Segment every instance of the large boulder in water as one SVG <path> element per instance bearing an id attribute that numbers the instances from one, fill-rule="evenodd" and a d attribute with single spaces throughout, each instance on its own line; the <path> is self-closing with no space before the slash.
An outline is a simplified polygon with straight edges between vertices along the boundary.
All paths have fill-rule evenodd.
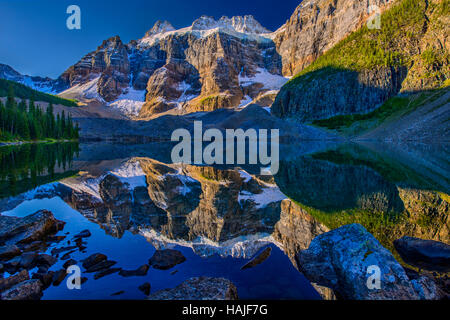
<path id="1" fill-rule="evenodd" d="M 441 242 L 430 240 L 425 240 L 407 236 L 406 236 L 394 241 L 394 245 L 397 251 L 405 262 L 414 266 L 431 271 L 446 272 L 450 272 L 450 246 Z"/>
<path id="2" fill-rule="evenodd" d="M 36 279 L 31 279 L 33 280 L 28 280 L 20 283 L 1 293 L 0 296 L 1 300 L 39 300 L 42 296 L 43 285 L 42 285 L 41 281 Z"/>
<path id="3" fill-rule="evenodd" d="M 183 263 L 186 259 L 180 251 L 171 249 L 167 249 L 163 250 L 157 250 L 149 261 L 149 265 L 157 269 L 166 270 L 171 268 L 178 264 Z"/>
<path id="4" fill-rule="evenodd" d="M 339 299 L 362 300 L 401 300 L 436 299 L 440 298 L 437 287 L 432 280 L 426 278 L 410 279 L 401 265 L 396 261 L 391 253 L 386 249 L 360 224 L 350 224 L 320 235 L 313 240 L 307 250 L 301 251 L 296 256 L 301 270 L 309 280 L 319 285 L 331 288 Z M 374 270 L 379 270 L 379 288 L 375 279 Z"/>
<path id="5" fill-rule="evenodd" d="M 149 296 L 150 300 L 238 300 L 237 290 L 233 283 L 225 278 L 199 277 L 197 278 L 192 278 L 185 281 L 173 289 L 166 289 L 155 292 Z"/>

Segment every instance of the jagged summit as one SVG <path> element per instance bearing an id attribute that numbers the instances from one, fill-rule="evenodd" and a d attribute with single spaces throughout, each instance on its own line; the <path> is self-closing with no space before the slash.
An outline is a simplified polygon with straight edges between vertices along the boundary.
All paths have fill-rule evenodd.
<path id="1" fill-rule="evenodd" d="M 116 35 L 115 35 L 103 41 L 101 45 L 97 48 L 97 50 L 106 49 L 104 48 L 109 48 L 114 49 L 123 46 L 120 36 Z"/>
<path id="2" fill-rule="evenodd" d="M 271 31 L 262 26 L 252 15 L 246 15 L 244 16 L 235 16 L 230 19 L 225 16 L 220 19 L 223 23 L 231 23 L 232 27 L 238 32 L 246 33 L 263 34 L 270 33 Z"/>
<path id="3" fill-rule="evenodd" d="M 143 37 L 149 37 L 153 35 L 167 32 L 176 30 L 175 29 L 171 23 L 165 20 L 164 21 L 158 20 L 150 30 L 146 32 L 145 36 Z"/>
<path id="4" fill-rule="evenodd" d="M 272 33 L 271 31 L 265 28 L 251 15 L 228 17 L 224 16 L 217 20 L 213 17 L 204 15 L 194 21 L 191 26 L 179 29 L 175 29 L 168 21 L 157 21 L 153 27 L 145 35 L 140 41 L 141 44 L 145 46 L 151 45 L 160 40 L 166 36 L 174 33 L 181 34 L 192 32 L 198 36 L 209 35 L 211 31 L 222 31 L 227 33 L 236 34 L 259 35 Z"/>
<path id="5" fill-rule="evenodd" d="M 242 33 L 257 34 L 261 34 L 270 33 L 270 31 L 262 26 L 252 15 L 247 15 L 245 16 L 235 16 L 231 18 L 224 16 L 216 21 L 213 17 L 207 16 L 202 16 L 198 19 L 194 21 L 191 27 L 191 30 L 207 30 L 214 29 L 218 28 L 228 30 Z"/>

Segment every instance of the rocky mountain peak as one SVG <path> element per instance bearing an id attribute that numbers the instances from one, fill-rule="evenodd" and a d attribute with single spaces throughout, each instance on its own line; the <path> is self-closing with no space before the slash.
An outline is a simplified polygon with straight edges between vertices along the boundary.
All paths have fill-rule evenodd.
<path id="1" fill-rule="evenodd" d="M 222 17 L 219 21 L 225 24 L 231 25 L 234 30 L 238 32 L 246 33 L 261 34 L 270 33 L 271 31 L 265 28 L 251 15 L 247 15 L 243 16 L 235 16 L 230 19 L 226 16 Z"/>
<path id="2" fill-rule="evenodd" d="M 19 77 L 22 75 L 19 73 L 11 67 L 7 65 L 3 64 L 0 64 L 0 78 L 7 79 L 15 77 Z"/>
<path id="3" fill-rule="evenodd" d="M 24 75 L 20 73 L 8 65 L 0 63 L 0 79 L 4 79 L 12 81 L 17 82 L 30 87 L 36 90 L 48 93 L 52 93 L 56 92 L 58 88 L 57 88 L 59 84 L 54 80 L 48 77 L 44 77 Z"/>
<path id="4" fill-rule="evenodd" d="M 214 17 L 204 15 L 194 21 L 192 25 L 192 30 L 206 30 L 213 29 L 218 27 L 218 23 L 214 18 Z"/>
<path id="5" fill-rule="evenodd" d="M 158 20 L 150 30 L 146 32 L 145 37 L 149 37 L 156 34 L 163 33 L 176 30 L 175 29 L 171 23 L 165 20 L 164 21 Z"/>
<path id="6" fill-rule="evenodd" d="M 98 50 L 109 48 L 113 49 L 122 47 L 123 45 L 123 44 L 119 36 L 117 35 L 112 37 L 111 37 L 103 41 L 101 45 L 98 48 Z"/>

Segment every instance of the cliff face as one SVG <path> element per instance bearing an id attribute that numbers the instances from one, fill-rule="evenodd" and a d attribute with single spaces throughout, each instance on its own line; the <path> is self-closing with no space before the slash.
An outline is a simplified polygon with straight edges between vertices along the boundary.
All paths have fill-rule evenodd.
<path id="1" fill-rule="evenodd" d="M 135 115 L 142 119 L 169 111 L 176 114 L 197 111 L 210 111 L 220 108 L 228 108 L 246 104 L 272 90 L 277 90 L 287 81 L 281 74 L 281 58 L 272 39 L 275 35 L 263 27 L 251 16 L 227 18 L 223 17 L 217 21 L 210 17 L 203 16 L 188 27 L 176 30 L 169 22 L 158 21 L 141 39 L 125 44 L 117 36 L 107 40 L 93 52 L 89 53 L 60 76 L 59 81 L 67 84 L 68 89 L 59 95 L 69 98 L 75 98 L 91 102 L 95 101 L 113 106 L 120 104 L 138 104 L 139 107 Z M 274 98 L 269 95 L 265 98 Z"/>
<path id="2" fill-rule="evenodd" d="M 272 109 L 274 114 L 281 117 L 291 117 L 303 122 L 320 119 L 324 119 L 339 115 L 366 113 L 376 109 L 385 101 L 399 92 L 406 74 L 406 68 L 387 66 L 359 72 L 345 69 L 336 69 L 329 67 L 314 71 L 310 74 L 304 76 L 301 81 L 296 82 L 289 87 L 284 87 L 277 96 Z"/>
<path id="3" fill-rule="evenodd" d="M 368 29 L 365 25 L 330 49 L 292 79 L 282 88 L 272 107 L 272 111 L 276 116 L 294 118 L 302 122 L 328 118 L 333 116 L 360 113 L 367 113 L 377 108 L 389 98 L 399 93 L 431 89 L 441 86 L 449 76 L 448 57 L 449 48 L 448 33 L 445 27 L 449 22 L 445 1 L 401 0 L 392 4 L 381 14 L 381 29 Z M 308 60 L 296 59 L 300 63 L 296 70 L 303 69 Z"/>
<path id="4" fill-rule="evenodd" d="M 81 99 L 96 99 L 100 101 L 111 101 L 117 98 L 128 85 L 130 81 L 130 64 L 127 49 L 118 36 L 116 36 L 104 41 L 95 51 L 90 53 L 85 56 L 77 63 L 64 72 L 58 79 L 65 83 L 70 87 L 62 96 Z M 86 89 L 82 87 L 87 85 Z"/>
<path id="5" fill-rule="evenodd" d="M 163 104 L 166 110 L 178 107 L 187 111 L 212 111 L 221 107 L 237 107 L 246 94 L 253 98 L 264 89 L 264 85 L 244 84 L 239 80 L 246 77 L 251 78 L 260 73 L 266 73 L 270 75 L 277 75 L 281 79 L 281 64 L 273 43 L 264 37 L 258 40 L 244 40 L 235 35 L 220 31 L 199 38 L 191 34 L 187 35 L 175 35 L 164 40 L 163 47 L 168 56 L 167 64 L 150 77 L 147 88 L 149 93 L 140 115 L 144 116 L 152 113 L 154 106 L 158 104 Z M 153 95 L 155 87 L 160 87 L 164 84 L 169 87 L 170 92 L 164 92 L 160 94 Z"/>
<path id="6" fill-rule="evenodd" d="M 283 249 L 295 265 L 295 254 L 301 250 L 306 250 L 309 246 L 312 240 L 318 235 L 329 231 L 327 227 L 319 222 L 306 211 L 289 199 L 287 199 L 282 201 L 280 219 L 275 225 L 275 229 L 272 235 L 274 239 L 283 245 Z"/>
<path id="7" fill-rule="evenodd" d="M 321 55 L 358 28 L 362 26 L 369 16 L 367 1 L 357 0 L 313 0 L 311 1 L 303 1 L 296 9 L 288 21 L 278 30 L 274 41 L 276 44 L 278 53 L 282 56 L 283 74 L 287 76 L 294 76 L 314 61 Z M 381 10 L 393 0 L 376 0 L 369 3 L 378 6 Z"/>

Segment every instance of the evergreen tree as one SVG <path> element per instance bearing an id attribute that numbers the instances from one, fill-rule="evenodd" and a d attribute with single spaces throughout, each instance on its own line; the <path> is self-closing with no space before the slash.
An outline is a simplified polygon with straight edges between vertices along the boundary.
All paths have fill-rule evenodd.
<path id="1" fill-rule="evenodd" d="M 16 103 L 15 101 L 13 88 L 11 84 L 8 89 L 8 94 L 6 104 L 6 108 L 13 108 Z"/>
<path id="2" fill-rule="evenodd" d="M 64 111 L 55 117 L 53 106 L 50 102 L 45 112 L 38 106 L 36 106 L 34 100 L 30 99 L 28 106 L 23 99 L 17 104 L 11 86 L 8 91 L 8 95 L 5 106 L 0 100 L 0 140 L 38 140 L 51 138 L 58 139 L 78 139 L 78 124 L 75 128 L 70 114 L 66 117 Z"/>

